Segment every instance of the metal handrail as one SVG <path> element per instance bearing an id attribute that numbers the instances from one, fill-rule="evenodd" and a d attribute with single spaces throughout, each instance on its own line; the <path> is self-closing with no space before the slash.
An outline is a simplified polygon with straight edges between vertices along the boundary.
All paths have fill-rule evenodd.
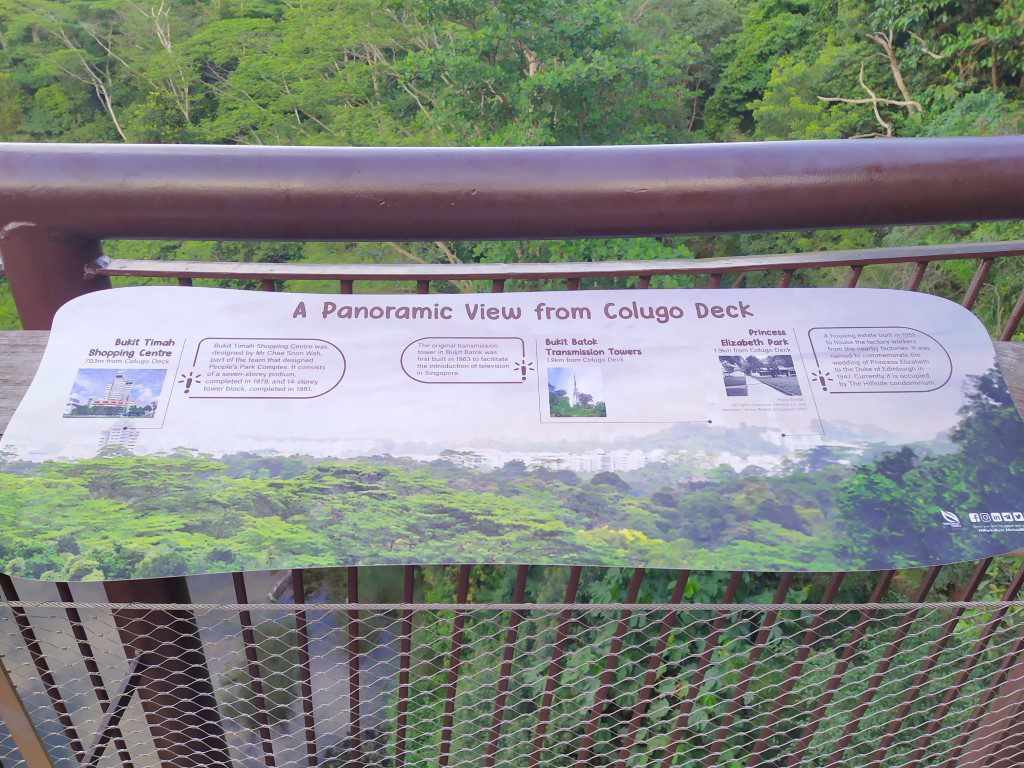
<path id="1" fill-rule="evenodd" d="M 46 329 L 60 305 L 80 293 L 110 286 L 105 275 L 84 282 L 81 267 L 101 256 L 100 241 L 107 238 L 279 240 L 435 240 L 621 237 L 842 227 L 857 227 L 1024 218 L 1024 136 L 900 140 L 872 142 L 816 141 L 608 147 L 370 148 L 126 145 L 0 144 L 0 251 L 24 328 Z"/>
<path id="2" fill-rule="evenodd" d="M 85 276 L 133 276 L 163 278 L 306 280 L 487 280 L 567 278 L 630 277 L 682 274 L 720 274 L 860 265 L 917 263 L 974 258 L 986 259 L 1024 254 L 1024 240 L 1014 241 L 899 247 L 713 258 L 591 262 L 537 263 L 407 264 L 260 263 L 178 261 L 100 258 L 85 267 Z"/>
<path id="3" fill-rule="evenodd" d="M 807 141 L 639 146 L 394 148 L 83 144 L 0 144 L 0 226 L 25 221 L 81 239 L 124 238 L 340 240 L 614 237 L 992 220 L 1024 217 L 1024 136 L 886 140 L 877 142 Z"/>

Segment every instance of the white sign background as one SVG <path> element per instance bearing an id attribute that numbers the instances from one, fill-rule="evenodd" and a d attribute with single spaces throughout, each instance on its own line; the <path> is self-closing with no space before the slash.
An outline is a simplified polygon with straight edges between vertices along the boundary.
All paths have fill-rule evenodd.
<path id="1" fill-rule="evenodd" d="M 200 288 L 142 287 L 87 294 L 61 309 L 38 374 L 3 439 L 4 447 L 24 457 L 79 458 L 93 455 L 106 420 L 61 418 L 79 368 L 162 368 L 168 371 L 155 419 L 129 419 L 140 431 L 137 452 L 161 452 L 184 446 L 212 453 L 253 450 L 332 456 L 362 455 L 411 441 L 462 449 L 584 440 L 598 446 L 658 432 L 667 424 L 710 421 L 709 428 L 744 424 L 791 435 L 828 434 L 830 426 L 852 424 L 892 444 L 929 439 L 955 423 L 966 376 L 980 374 L 992 365 L 994 352 L 986 330 L 969 311 L 944 299 L 916 293 L 862 289 L 657 290 L 653 291 L 406 296 L 273 294 Z M 818 367 L 807 331 L 812 328 L 860 328 L 882 319 L 878 327 L 915 329 L 938 341 L 951 357 L 948 379 L 935 391 L 841 394 L 823 391 L 812 376 Z M 331 391 L 310 399 L 307 392 L 263 394 L 264 400 L 240 396 L 206 400 L 198 387 L 185 394 L 182 377 L 198 364 L 201 378 L 211 374 L 203 365 L 212 337 L 256 343 L 326 342 L 344 354 L 344 364 L 333 357 L 329 364 L 346 370 Z M 423 338 L 474 340 L 482 338 L 523 339 L 527 371 L 502 383 L 452 383 L 415 381 L 402 367 L 408 346 Z M 722 354 L 792 354 L 806 408 L 730 411 L 718 358 Z M 545 370 L 564 366 L 601 370 L 608 418 L 551 420 L 546 414 Z M 339 306 L 449 308 L 452 320 L 341 319 L 322 315 L 325 300 Z M 630 308 L 637 305 L 682 307 L 682 319 L 610 319 L 604 314 Z M 148 348 L 118 347 L 118 340 L 174 340 L 169 357 L 139 357 Z M 520 320 L 468 320 L 466 306 L 520 309 Z M 592 319 L 537 320 L 537 308 L 586 307 Z M 595 339 L 594 349 L 606 351 L 604 363 L 585 356 L 556 357 L 544 350 L 587 349 L 570 341 Z M 698 317 L 694 306 L 735 307 L 748 305 L 751 317 Z M 783 347 L 721 347 L 725 340 L 788 341 Z M 89 358 L 90 350 L 135 351 L 134 358 Z M 784 331 L 785 336 L 750 336 L 750 330 Z M 927 359 L 938 368 L 948 363 L 941 351 Z M 613 355 L 606 350 L 638 350 L 639 356 Z M 292 317 L 301 301 L 307 317 Z"/>

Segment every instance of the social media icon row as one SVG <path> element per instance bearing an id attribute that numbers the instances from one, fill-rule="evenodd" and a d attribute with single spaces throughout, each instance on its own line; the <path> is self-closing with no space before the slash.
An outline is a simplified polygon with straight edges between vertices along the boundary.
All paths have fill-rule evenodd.
<path id="1" fill-rule="evenodd" d="M 1001 513 L 995 512 L 993 513 L 969 513 L 968 516 L 971 522 L 1024 522 L 1024 513 L 1020 512 L 1006 513 Z"/>

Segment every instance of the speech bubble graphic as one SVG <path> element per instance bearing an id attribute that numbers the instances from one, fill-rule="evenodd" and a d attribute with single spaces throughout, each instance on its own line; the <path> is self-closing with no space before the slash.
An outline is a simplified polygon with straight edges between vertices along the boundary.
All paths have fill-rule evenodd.
<path id="1" fill-rule="evenodd" d="M 343 378 L 346 368 L 345 357 L 339 348 L 330 342 L 320 339 L 298 338 L 234 338 L 213 337 L 200 340 L 191 370 L 181 372 L 176 384 L 189 399 L 308 399 L 322 396 L 335 388 Z"/>
<path id="2" fill-rule="evenodd" d="M 823 391 L 835 394 L 856 393 L 921 393 L 935 391 L 945 385 L 952 377 L 952 360 L 947 350 L 934 337 L 917 329 L 899 326 L 879 327 L 818 327 L 809 329 L 808 334 L 815 360 L 816 370 L 811 372 L 812 384 Z"/>
<path id="3" fill-rule="evenodd" d="M 525 360 L 525 342 L 519 337 L 425 337 L 414 341 L 407 345 L 400 356 L 403 371 L 416 382 L 432 384 L 512 384 L 525 382 L 529 371 L 533 370 L 533 362 Z"/>

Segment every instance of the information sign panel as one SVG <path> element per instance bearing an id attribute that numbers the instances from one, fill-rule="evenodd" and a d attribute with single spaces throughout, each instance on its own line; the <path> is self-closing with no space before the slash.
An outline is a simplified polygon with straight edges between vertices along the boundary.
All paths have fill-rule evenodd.
<path id="1" fill-rule="evenodd" d="M 40 370 L 3 439 L 0 469 L 0 571 L 33 578 L 91 580 L 309 566 L 475 562 L 820 571 L 924 566 L 1002 554 L 1024 546 L 1024 426 L 1006 391 L 987 332 L 970 312 L 946 300 L 916 293 L 862 289 L 657 290 L 391 296 L 275 294 L 196 288 L 140 287 L 87 294 L 60 310 Z"/>

